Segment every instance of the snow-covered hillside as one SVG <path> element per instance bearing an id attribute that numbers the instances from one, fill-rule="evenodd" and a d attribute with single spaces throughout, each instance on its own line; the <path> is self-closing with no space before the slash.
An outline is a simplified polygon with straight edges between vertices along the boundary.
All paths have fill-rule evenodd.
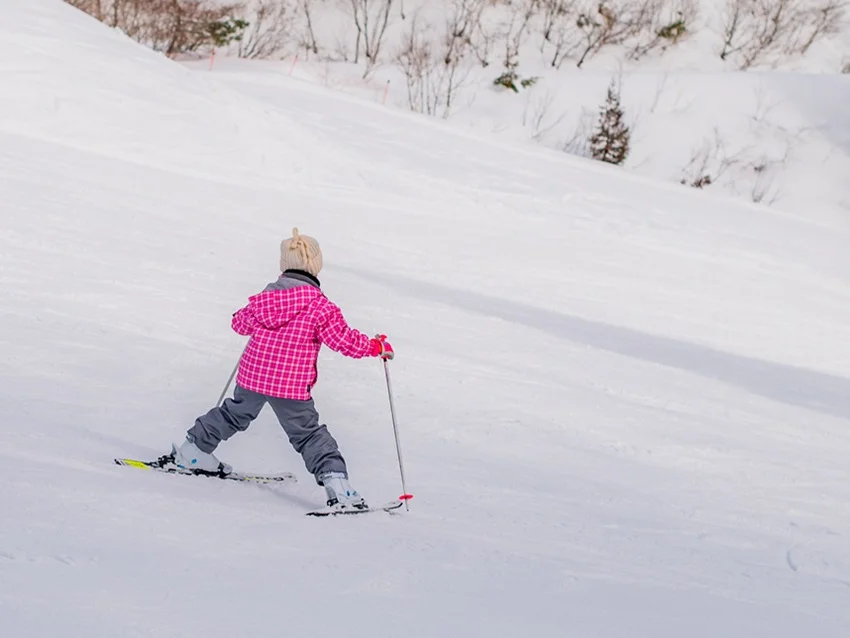
<path id="1" fill-rule="evenodd" d="M 843 637 L 850 622 L 850 480 L 850 259 L 847 233 L 795 214 L 724 200 L 473 130 L 463 130 L 276 74 L 199 75 L 143 49 L 57 0 L 6 0 L 0 7 L 0 286 L 0 384 L 7 409 L 0 425 L 0 633 L 5 637 L 98 636 L 480 636 L 555 635 L 575 638 Z M 410 513 L 318 521 L 302 514 L 323 499 L 269 412 L 218 451 L 238 469 L 298 472 L 298 485 L 274 489 L 149 474 L 111 465 L 113 456 L 155 457 L 215 401 L 245 341 L 229 331 L 230 313 L 276 275 L 279 241 L 296 225 L 319 239 L 326 255 L 322 286 L 356 327 L 389 333 L 399 355 L 392 365 L 410 489 L 416 494 Z M 349 459 L 355 485 L 372 500 L 392 499 L 400 489 L 381 365 L 324 353 L 315 401 Z"/>
<path id="2" fill-rule="evenodd" d="M 850 193 L 845 176 L 850 173 L 850 119 L 845 115 L 850 98 L 850 76 L 838 73 L 850 60 L 850 26 L 846 14 L 834 13 L 833 32 L 824 34 L 803 54 L 769 48 L 743 73 L 740 53 L 721 59 L 731 0 L 610 0 L 602 4 L 613 9 L 655 5 L 662 6 L 655 29 L 682 16 L 688 31 L 674 46 L 664 42 L 641 56 L 633 56 L 634 38 L 602 47 L 577 70 L 576 61 L 582 47 L 553 69 L 556 35 L 543 39 L 547 28 L 552 29 L 551 2 L 484 2 L 480 0 L 410 0 L 392 5 L 376 64 L 372 65 L 356 52 L 357 32 L 351 6 L 367 5 L 373 30 L 380 21 L 382 2 L 322 2 L 279 0 L 292 6 L 280 35 L 282 63 L 226 60 L 219 52 L 214 68 L 220 72 L 247 74 L 289 75 L 339 89 L 398 108 L 419 110 L 448 118 L 451 123 L 542 145 L 560 151 L 583 154 L 611 80 L 622 84 L 622 105 L 632 132 L 632 150 L 624 168 L 648 177 L 687 185 L 710 179 L 709 191 L 792 211 L 803 211 L 814 220 L 846 228 L 850 220 Z M 518 77 L 537 81 L 517 94 L 492 84 L 504 70 L 509 50 Z M 799 9 L 814 12 L 837 3 L 830 0 L 793 0 L 784 3 L 787 17 Z M 398 57 L 414 41 L 418 47 L 419 75 L 404 72 Z M 462 55 L 451 78 L 451 96 L 447 69 L 441 62 L 449 52 L 446 42 L 454 43 L 451 55 Z M 446 33 L 456 33 L 464 12 L 471 12 L 464 33 L 473 43 L 461 45 Z M 253 42 L 256 27 L 272 33 L 273 19 L 259 20 L 249 12 L 253 24 L 246 37 Z M 560 3 L 593 16 L 599 2 Z M 788 46 L 795 33 L 790 25 L 777 27 L 782 45 Z M 568 14 L 554 21 L 554 29 L 570 27 L 569 38 L 577 38 Z M 307 30 L 302 6 L 310 6 L 311 32 Z M 742 25 L 739 45 L 758 40 L 756 33 L 744 38 Z M 780 0 L 768 0 L 751 6 L 779 6 Z M 244 42 L 229 49 L 230 55 L 247 48 Z M 316 42 L 316 53 L 304 48 L 303 42 Z M 527 7 L 535 7 L 529 22 L 523 21 Z M 207 60 L 191 66 L 207 72 Z"/>
<path id="3" fill-rule="evenodd" d="M 624 168 L 637 174 L 686 187 L 707 176 L 712 181 L 707 190 L 743 201 L 762 203 L 783 211 L 801 212 L 814 221 L 843 229 L 850 227 L 850 187 L 844 177 L 850 173 L 850 121 L 845 112 L 850 100 L 850 76 L 799 73 L 659 72 L 632 72 L 621 76 L 623 105 L 632 134 L 632 150 Z M 597 125 L 599 108 L 614 72 L 540 69 L 535 75 L 543 80 L 518 95 L 492 86 L 492 71 L 482 70 L 470 75 L 447 122 L 514 141 L 541 145 L 561 152 L 588 155 L 587 140 Z M 408 109 L 403 76 L 391 67 L 380 68 L 369 81 L 363 81 L 351 65 L 302 62 L 264 62 L 218 59 L 214 71 L 228 83 L 280 86 L 292 77 L 402 109 Z M 209 63 L 187 62 L 188 67 L 207 74 Z"/>

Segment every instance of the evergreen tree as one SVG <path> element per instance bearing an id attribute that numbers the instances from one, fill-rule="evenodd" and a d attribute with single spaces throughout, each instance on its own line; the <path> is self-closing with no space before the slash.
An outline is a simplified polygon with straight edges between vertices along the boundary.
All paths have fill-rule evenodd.
<path id="1" fill-rule="evenodd" d="M 590 148 L 592 157 L 597 160 L 617 165 L 621 165 L 627 157 L 629 152 L 630 132 L 628 126 L 623 122 L 624 114 L 620 104 L 619 90 L 613 80 L 608 89 L 606 102 L 600 110 L 600 116 L 596 131 L 590 140 Z"/>
<path id="2" fill-rule="evenodd" d="M 204 27 L 212 44 L 217 47 L 225 47 L 231 43 L 241 41 L 244 34 L 244 30 L 250 25 L 247 21 L 230 17 L 220 20 L 215 20 L 208 23 Z"/>

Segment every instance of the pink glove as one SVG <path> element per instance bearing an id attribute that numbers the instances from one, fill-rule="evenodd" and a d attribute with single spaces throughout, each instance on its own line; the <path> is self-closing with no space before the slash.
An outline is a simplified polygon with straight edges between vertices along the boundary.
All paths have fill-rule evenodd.
<path id="1" fill-rule="evenodd" d="M 381 356 L 382 359 L 387 360 L 392 360 L 394 357 L 394 351 L 391 345 L 387 340 L 386 335 L 376 335 L 376 337 L 370 340 L 371 347 L 370 356 Z"/>

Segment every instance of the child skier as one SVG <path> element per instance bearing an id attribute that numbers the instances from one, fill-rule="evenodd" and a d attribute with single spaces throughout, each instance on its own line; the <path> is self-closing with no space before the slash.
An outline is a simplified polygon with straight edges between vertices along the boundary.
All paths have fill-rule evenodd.
<path id="1" fill-rule="evenodd" d="M 260 293 L 249 298 L 248 305 L 234 313 L 232 320 L 233 331 L 251 337 L 239 362 L 234 396 L 197 419 L 181 446 L 172 445 L 173 462 L 181 467 L 211 474 L 231 473 L 230 466 L 219 461 L 213 453 L 220 442 L 247 428 L 255 420 L 266 403 L 270 404 L 294 449 L 301 454 L 307 469 L 325 489 L 329 506 L 365 508 L 366 502 L 349 484 L 346 464 L 335 440 L 320 421 L 311 396 L 317 377 L 317 359 L 322 343 L 348 357 L 380 356 L 391 360 L 395 353 L 384 335 L 372 338 L 348 326 L 339 308 L 322 293 L 317 276 L 323 265 L 321 249 L 315 239 L 301 234 L 295 228 L 292 237 L 281 242 L 280 277 Z"/>

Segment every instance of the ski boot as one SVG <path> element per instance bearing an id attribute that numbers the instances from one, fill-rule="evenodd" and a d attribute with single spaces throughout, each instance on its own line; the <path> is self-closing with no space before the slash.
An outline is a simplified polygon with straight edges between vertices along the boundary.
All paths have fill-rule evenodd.
<path id="1" fill-rule="evenodd" d="M 324 487 L 328 498 L 327 503 L 327 507 L 338 508 L 369 509 L 363 497 L 350 485 L 346 475 L 340 472 L 330 472 L 318 476 L 319 481 Z"/>
<path id="2" fill-rule="evenodd" d="M 197 474 L 202 474 L 210 476 L 224 476 L 232 472 L 232 467 L 225 463 L 220 462 L 213 454 L 204 452 L 199 449 L 188 435 L 186 441 L 178 447 L 172 443 L 171 463 L 172 462 L 179 467 L 190 470 Z"/>

